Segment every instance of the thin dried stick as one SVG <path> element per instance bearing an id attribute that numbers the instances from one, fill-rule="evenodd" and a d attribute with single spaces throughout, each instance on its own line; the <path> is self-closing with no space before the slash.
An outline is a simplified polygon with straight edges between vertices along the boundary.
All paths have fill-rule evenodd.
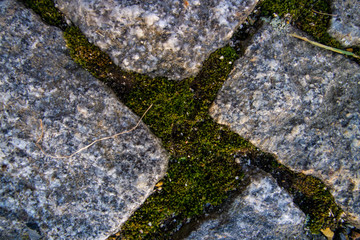
<path id="1" fill-rule="evenodd" d="M 305 37 L 302 37 L 296 34 L 290 34 L 291 36 L 302 40 L 310 43 L 311 44 L 325 49 L 338 53 L 350 56 L 357 58 L 360 58 L 360 56 L 357 55 L 351 52 L 346 51 L 339 49 L 327 46 L 314 41 L 312 41 Z"/>
<path id="2" fill-rule="evenodd" d="M 322 15 L 332 16 L 336 17 L 334 16 L 338 16 L 335 14 L 331 14 L 320 12 L 315 10 L 311 10 L 314 12 Z"/>
<path id="3" fill-rule="evenodd" d="M 39 144 L 42 139 L 44 135 L 43 126 L 42 120 L 40 120 L 41 134 L 37 141 L 36 142 L 37 147 L 39 148 L 44 155 L 52 158 L 61 159 L 70 158 L 95 144 L 96 143 L 105 140 L 117 137 L 117 136 L 128 133 L 136 129 L 139 125 L 141 121 L 145 116 L 152 106 L 154 104 L 151 104 L 147 110 L 144 113 L 135 126 L 128 130 L 118 133 L 114 134 L 114 135 L 98 139 L 83 147 L 79 149 L 73 153 L 67 156 L 59 156 L 51 155 L 45 152 L 42 148 L 40 144 Z"/>

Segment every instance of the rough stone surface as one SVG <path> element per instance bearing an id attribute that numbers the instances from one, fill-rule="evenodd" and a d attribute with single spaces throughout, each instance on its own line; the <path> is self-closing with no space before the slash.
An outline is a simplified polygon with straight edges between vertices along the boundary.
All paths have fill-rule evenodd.
<path id="1" fill-rule="evenodd" d="M 292 37 L 288 33 L 297 32 L 289 26 L 278 24 L 274 21 L 271 25 L 266 25 L 255 35 L 251 45 L 247 49 L 244 56 L 236 62 L 235 67 L 222 88 L 210 111 L 213 118 L 219 123 L 227 125 L 240 135 L 248 139 L 260 149 L 276 154 L 280 162 L 296 170 L 319 177 L 329 186 L 337 202 L 347 211 L 353 214 L 354 220 L 360 223 L 360 122 L 360 66 L 343 56 L 313 46 L 308 43 Z"/>
<path id="2" fill-rule="evenodd" d="M 281 189 L 273 178 L 268 176 L 261 176 L 257 175 L 252 177 L 253 181 L 244 192 L 238 197 L 234 201 L 230 206 L 226 213 L 221 215 L 219 218 L 209 220 L 205 222 L 195 231 L 190 234 L 187 240 L 208 239 L 231 239 L 235 240 L 240 239 L 303 239 L 301 240 L 310 239 L 304 229 L 305 219 L 305 214 L 298 209 L 293 203 L 291 198 L 288 193 Z"/>
<path id="3" fill-rule="evenodd" d="M 67 155 L 96 139 L 129 129 L 135 125 L 139 118 L 117 100 L 114 95 L 88 73 L 77 66 L 69 57 L 62 34 L 58 29 L 44 25 L 37 16 L 11 0 L 0 1 L 0 111 L 0 160 L 1 164 L 0 177 L 1 181 L 0 198 L 0 239 L 40 239 L 103 239 L 118 230 L 120 226 L 145 199 L 151 192 L 155 184 L 166 171 L 167 155 L 158 141 L 142 123 L 135 131 L 116 138 L 100 142 L 90 148 L 71 158 L 59 159 L 44 156 L 35 143 L 41 134 L 39 120 L 43 121 L 44 135 L 41 143 L 44 150 L 52 154 Z"/>
<path id="4" fill-rule="evenodd" d="M 155 76 L 165 76 L 171 79 L 181 79 L 196 75 L 199 71 L 203 63 L 213 51 L 225 45 L 236 29 L 245 19 L 255 6 L 258 0 L 177 0 L 147 1 L 129 0 L 125 1 L 113 0 L 56 0 L 58 8 L 81 29 L 91 42 L 98 46 L 109 54 L 115 63 L 125 69 Z"/>
<path id="5" fill-rule="evenodd" d="M 335 38 L 339 40 L 343 45 L 348 46 L 360 46 L 360 0 L 333 0 L 332 3 L 332 8 L 334 16 L 332 17 L 331 24 L 329 29 L 329 33 Z"/>

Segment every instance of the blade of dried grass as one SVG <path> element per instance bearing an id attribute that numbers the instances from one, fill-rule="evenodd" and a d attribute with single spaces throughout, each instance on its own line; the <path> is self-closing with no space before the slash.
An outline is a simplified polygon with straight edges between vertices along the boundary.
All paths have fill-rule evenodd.
<path id="1" fill-rule="evenodd" d="M 294 34 L 290 34 L 290 36 L 300 39 L 314 45 L 331 51 L 342 54 L 350 56 L 357 58 L 360 58 L 360 56 L 354 54 L 354 53 L 346 51 L 339 49 L 324 45 L 314 41 L 312 41 L 305 37 L 303 37 L 293 33 Z"/>
<path id="2" fill-rule="evenodd" d="M 40 143 L 43 138 L 44 135 L 43 124 L 41 119 L 40 122 L 41 134 L 40 136 L 36 142 L 36 146 L 40 149 L 42 153 L 46 156 L 57 159 L 63 159 L 70 158 L 79 153 L 85 150 L 93 145 L 98 142 L 105 140 L 114 138 L 120 135 L 128 133 L 136 129 L 139 125 L 141 121 L 145 116 L 152 106 L 152 103 L 147 110 L 144 113 L 135 126 L 128 130 L 106 137 L 98 139 L 83 147 L 79 149 L 73 153 L 69 155 L 65 156 L 57 156 L 46 153 L 41 146 Z"/>

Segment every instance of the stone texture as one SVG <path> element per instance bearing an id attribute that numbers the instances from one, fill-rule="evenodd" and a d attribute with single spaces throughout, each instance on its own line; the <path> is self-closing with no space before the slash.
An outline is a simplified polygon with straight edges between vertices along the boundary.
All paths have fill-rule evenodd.
<path id="1" fill-rule="evenodd" d="M 269 176 L 254 175 L 251 183 L 246 190 L 231 203 L 228 210 L 218 218 L 209 220 L 201 224 L 199 228 L 189 235 L 188 240 L 195 239 L 193 240 L 202 239 L 206 240 L 213 239 L 226 239 L 231 240 L 244 239 L 276 239 L 311 239 L 304 230 L 305 218 L 305 214 L 298 209 L 293 203 L 291 198 L 288 193 L 281 189 L 273 178 Z"/>
<path id="2" fill-rule="evenodd" d="M 308 43 L 292 37 L 287 33 L 300 32 L 274 20 L 271 25 L 264 26 L 254 37 L 244 56 L 236 62 L 234 70 L 229 76 L 217 97 L 210 111 L 213 118 L 219 123 L 226 125 L 261 149 L 276 154 L 280 162 L 288 166 L 294 170 L 303 172 L 320 178 L 329 186 L 337 202 L 347 211 L 353 214 L 354 220 L 358 225 L 360 221 L 360 118 L 360 66 L 341 55 L 313 46 Z"/>
<path id="3" fill-rule="evenodd" d="M 177 0 L 147 1 L 129 0 L 125 1 L 113 0 L 55 0 L 59 9 L 80 28 L 90 41 L 109 54 L 115 63 L 125 69 L 147 74 L 153 76 L 165 76 L 176 80 L 196 75 L 199 71 L 203 63 L 213 51 L 225 45 L 236 29 L 245 19 L 255 6 L 258 0 Z"/>
<path id="4" fill-rule="evenodd" d="M 332 9 L 334 15 L 331 20 L 331 24 L 329 30 L 330 35 L 331 35 L 338 40 L 345 46 L 360 46 L 360 0 L 333 0 L 332 3 Z"/>
<path id="5" fill-rule="evenodd" d="M 1 164 L 0 177 L 1 181 L 0 198 L 0 239 L 40 239 L 103 239 L 118 230 L 120 226 L 145 199 L 152 191 L 154 184 L 165 174 L 167 163 L 167 155 L 158 141 L 143 123 L 134 131 L 116 138 L 100 142 L 90 148 L 71 158 L 57 159 L 45 156 L 35 144 L 41 133 L 39 120 L 43 120 L 44 132 L 42 146 L 45 151 L 56 154 L 67 155 L 96 139 L 129 129 L 135 125 L 139 118 L 117 100 L 115 96 L 100 83 L 72 61 L 68 54 L 62 34 L 58 29 L 44 25 L 37 16 L 12 0 L 0 1 L 0 103 L 0 160 Z"/>

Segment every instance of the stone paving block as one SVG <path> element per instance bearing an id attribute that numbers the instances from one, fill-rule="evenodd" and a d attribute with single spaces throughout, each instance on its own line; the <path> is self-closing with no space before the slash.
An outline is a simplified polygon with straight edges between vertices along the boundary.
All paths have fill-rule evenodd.
<path id="1" fill-rule="evenodd" d="M 129 0 L 125 1 L 103 0 L 56 0 L 58 8 L 73 22 L 80 28 L 90 41 L 109 54 L 115 63 L 125 69 L 154 76 L 164 76 L 177 80 L 196 75 L 200 70 L 203 62 L 208 58 L 210 54 L 219 48 L 225 46 L 238 26 L 244 21 L 254 8 L 258 0 L 177 0 L 145 1 Z"/>
<path id="2" fill-rule="evenodd" d="M 331 24 L 329 28 L 329 33 L 344 45 L 347 46 L 360 46 L 360 0 L 333 0 L 332 5 L 333 15 L 331 20 Z"/>
<path id="3" fill-rule="evenodd" d="M 311 239 L 304 230 L 305 214 L 295 206 L 289 194 L 279 187 L 276 182 L 272 177 L 266 175 L 264 176 L 256 175 L 252 177 L 252 182 L 243 193 L 234 200 L 229 207 L 227 211 L 217 218 L 209 220 L 201 224 L 197 230 L 191 233 L 187 239 L 190 240 L 205 239 L 203 240 L 218 239 L 234 240 L 241 239 L 247 240 L 256 239 L 265 239 L 269 240 L 288 239 Z"/>

